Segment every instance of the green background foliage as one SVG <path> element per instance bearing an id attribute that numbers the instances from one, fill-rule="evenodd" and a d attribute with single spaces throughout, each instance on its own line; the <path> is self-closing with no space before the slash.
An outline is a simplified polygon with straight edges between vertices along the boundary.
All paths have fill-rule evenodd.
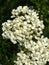
<path id="1" fill-rule="evenodd" d="M 12 9 L 16 8 L 14 9 L 18 8 L 16 7 L 22 5 L 22 6 L 26 5 L 29 6 L 33 6 L 33 7 L 39 14 L 39 18 L 44 21 L 45 29 L 43 31 L 44 36 L 46 37 L 46 35 L 49 39 L 49 0 L 0 0 L 0 64 L 5 65 L 14 65 L 13 61 L 16 59 L 16 53 L 20 51 L 19 50 L 18 48 L 19 48 L 18 44 L 15 44 L 15 45 L 10 42 L 10 40 L 7 40 L 3 39 L 1 33 L 2 35 L 2 23 L 9 19 L 10 19 Z M 49 65 L 48 61 L 46 65 Z"/>

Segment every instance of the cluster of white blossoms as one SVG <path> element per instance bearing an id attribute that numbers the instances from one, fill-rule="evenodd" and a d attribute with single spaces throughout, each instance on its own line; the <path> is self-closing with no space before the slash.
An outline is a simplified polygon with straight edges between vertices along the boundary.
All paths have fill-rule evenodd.
<path id="1" fill-rule="evenodd" d="M 24 51 L 21 50 L 21 52 L 20 53 L 17 53 L 17 56 L 18 56 L 16 61 L 13 62 L 16 63 L 16 65 L 45 65 L 49 58 L 49 52 L 48 51 L 49 51 L 49 49 L 48 49 L 49 46 L 45 48 L 44 46 L 41 44 L 41 46 L 39 46 L 39 49 L 33 51 L 33 53 L 28 53 L 28 54 L 25 54 Z M 42 45 L 43 47 L 41 47 Z M 46 50 L 44 51 L 44 49 Z M 37 47 L 37 44 L 36 44 Z M 34 47 L 33 48 L 34 48 Z M 43 47 L 44 47 L 44 48 Z"/>
<path id="2" fill-rule="evenodd" d="M 45 39 L 43 35 L 40 34 L 44 33 L 41 31 L 45 28 L 44 27 L 43 21 L 39 20 L 39 16 L 38 15 L 34 10 L 35 9 L 32 10 L 28 8 L 30 7 L 25 6 L 21 7 L 23 6 L 19 6 L 19 7 L 16 8 L 18 9 L 13 9 L 12 12 L 12 16 L 10 17 L 14 19 L 12 20 L 7 20 L 7 22 L 2 23 L 2 27 L 3 33 L 2 34 L 3 38 L 10 39 L 13 44 L 17 44 L 15 43 L 19 42 L 19 45 L 25 47 L 24 49 L 26 50 L 26 49 L 30 52 L 26 52 L 25 54 L 24 50 L 20 49 L 22 50 L 18 53 L 17 52 L 17 56 L 18 56 L 16 61 L 14 61 L 16 65 L 45 65 L 48 60 L 49 62 L 49 44 L 47 36 Z"/>
<path id="3" fill-rule="evenodd" d="M 18 56 L 16 61 L 13 61 L 17 64 L 15 65 L 45 65 L 48 60 L 49 62 L 49 46 L 48 39 L 47 38 L 43 38 L 43 36 L 40 38 L 39 38 L 37 42 L 33 42 L 32 40 L 32 43 L 28 43 L 25 47 L 26 48 L 30 51 L 26 54 L 25 55 L 24 51 L 22 51 L 18 53 L 17 52 L 17 56 Z M 24 45 L 25 45 L 25 44 L 24 43 Z"/>
<path id="4" fill-rule="evenodd" d="M 37 18 L 40 18 L 36 15 L 38 15 L 34 10 L 30 10 L 27 6 L 24 6 L 22 9 L 22 6 L 19 6 L 17 9 L 13 9 L 12 12 L 12 16 L 10 17 L 16 17 L 12 20 L 7 20 L 7 22 L 2 23 L 3 28 L 2 26 L 3 33 L 2 36 L 7 39 L 10 39 L 12 43 L 13 41 L 14 44 L 17 43 L 18 40 L 20 42 L 23 43 L 27 40 L 30 40 L 31 38 L 31 41 L 34 36 L 39 36 L 43 33 L 42 30 L 43 29 L 44 29 L 43 21 L 41 21 Z"/>

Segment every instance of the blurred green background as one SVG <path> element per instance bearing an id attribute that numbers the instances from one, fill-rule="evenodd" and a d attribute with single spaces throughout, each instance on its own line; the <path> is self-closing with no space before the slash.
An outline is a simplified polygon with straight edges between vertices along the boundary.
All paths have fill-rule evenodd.
<path id="1" fill-rule="evenodd" d="M 10 19 L 12 9 L 16 8 L 15 9 L 18 7 L 17 6 L 23 5 L 22 6 L 26 5 L 29 6 L 33 6 L 33 7 L 37 12 L 38 10 L 39 16 L 39 18 L 44 21 L 45 29 L 42 31 L 45 33 L 43 33 L 46 38 L 46 35 L 49 39 L 49 0 L 0 0 L 0 65 L 2 64 L 3 65 L 14 65 L 13 61 L 16 59 L 16 53 L 19 52 L 18 46 L 19 48 L 18 44 L 14 45 L 8 40 L 3 39 L 1 35 L 2 33 L 2 23 L 9 19 Z M 46 65 L 49 65 L 48 61 Z"/>

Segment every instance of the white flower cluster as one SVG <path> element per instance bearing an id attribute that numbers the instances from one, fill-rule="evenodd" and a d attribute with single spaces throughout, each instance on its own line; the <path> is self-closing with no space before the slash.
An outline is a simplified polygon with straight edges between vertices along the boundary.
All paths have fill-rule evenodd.
<path id="1" fill-rule="evenodd" d="M 17 53 L 17 57 L 18 56 L 16 61 L 13 61 L 18 65 L 45 65 L 48 60 L 49 62 L 49 47 L 48 38 L 44 38 L 43 35 L 40 39 L 39 37 L 37 42 L 32 41 L 29 43 L 24 44 L 25 48 L 29 50 L 30 51 L 26 54 L 25 55 L 24 51 L 22 51 L 19 53 Z"/>
<path id="2" fill-rule="evenodd" d="M 13 9 L 12 12 L 12 16 L 10 17 L 14 19 L 12 20 L 7 20 L 7 22 L 2 23 L 2 27 L 3 33 L 2 34 L 3 38 L 10 39 L 12 43 L 13 41 L 13 44 L 16 44 L 17 42 L 18 41 L 20 45 L 20 46 L 24 46 L 26 51 L 26 49 L 30 52 L 26 52 L 25 54 L 24 50 L 19 53 L 17 53 L 17 57 L 18 56 L 16 61 L 13 61 L 17 64 L 15 65 L 45 65 L 48 60 L 49 62 L 49 45 L 48 38 L 44 38 L 44 36 L 40 34 L 44 33 L 41 31 L 45 28 L 44 27 L 43 21 L 39 20 L 38 14 L 33 10 L 29 9 L 29 7 L 25 6 L 21 7 L 23 6 L 19 6 L 19 7 L 16 8 L 18 9 Z"/>
<path id="3" fill-rule="evenodd" d="M 42 30 L 43 29 L 44 29 L 43 21 L 41 21 L 39 20 L 37 15 L 38 15 L 34 10 L 30 10 L 27 6 L 24 6 L 22 9 L 22 6 L 18 6 L 20 7 L 17 7 L 17 9 L 13 9 L 12 12 L 12 16 L 10 17 L 16 17 L 12 20 L 7 20 L 7 22 L 5 22 L 1 25 L 4 26 L 2 28 L 3 32 L 2 36 L 7 39 L 10 39 L 14 44 L 18 41 L 22 43 L 24 43 L 26 41 L 31 39 L 31 41 L 34 36 L 39 36 L 43 33 Z"/>
<path id="4" fill-rule="evenodd" d="M 36 49 L 34 49 L 34 45 L 33 48 L 34 50 L 32 50 L 32 53 L 25 54 L 24 51 L 20 50 L 22 51 L 19 53 L 17 53 L 17 57 L 18 56 L 16 61 L 13 62 L 16 63 L 16 65 L 45 65 L 49 58 L 49 47 L 48 49 L 49 46 L 47 47 L 44 46 L 44 44 L 40 44 L 40 42 L 38 46 L 38 43 L 36 43 Z M 37 50 L 37 45 L 39 48 Z M 44 50 L 45 50 L 45 51 L 44 52 Z"/>
<path id="5" fill-rule="evenodd" d="M 17 53 L 17 57 L 18 56 L 16 61 L 13 61 L 17 64 L 15 65 L 45 65 L 48 60 L 49 62 L 49 46 L 48 39 L 47 38 L 43 38 L 43 35 L 42 37 L 38 39 L 37 43 L 33 41 L 31 42 L 33 43 L 28 43 L 27 45 L 27 42 L 25 48 L 26 48 L 30 51 L 26 54 L 25 55 L 24 51 L 22 51 L 19 53 Z M 24 43 L 24 45 L 25 45 L 25 44 Z"/>

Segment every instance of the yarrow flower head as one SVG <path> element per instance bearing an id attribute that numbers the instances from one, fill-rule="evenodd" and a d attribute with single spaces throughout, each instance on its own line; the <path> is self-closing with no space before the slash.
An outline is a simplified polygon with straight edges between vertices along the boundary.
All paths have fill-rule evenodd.
<path id="1" fill-rule="evenodd" d="M 13 9 L 12 11 L 12 15 L 11 18 L 15 18 L 12 20 L 7 20 L 7 22 L 2 23 L 3 28 L 2 26 L 3 33 L 2 36 L 7 39 L 10 39 L 12 43 L 13 41 L 14 44 L 17 43 L 17 41 L 22 42 L 20 43 L 24 43 L 24 41 L 28 40 L 33 39 L 34 36 L 39 36 L 43 33 L 42 30 L 43 29 L 44 29 L 43 21 L 40 21 L 38 15 L 34 10 L 30 10 L 29 7 L 25 6 L 24 7 L 21 6 L 17 7 L 17 9 Z"/>
<path id="2" fill-rule="evenodd" d="M 12 20 L 7 20 L 7 22 L 2 23 L 2 27 L 3 33 L 2 34 L 3 38 L 10 39 L 13 44 L 16 44 L 18 41 L 21 48 L 21 50 L 19 53 L 17 53 L 18 58 L 17 56 L 17 60 L 14 61 L 16 65 L 45 65 L 48 60 L 49 62 L 49 42 L 47 36 L 46 38 L 41 34 L 43 34 L 42 30 L 44 29 L 44 25 L 42 20 L 39 20 L 39 16 L 38 15 L 35 11 L 33 8 L 33 10 L 31 9 L 27 6 L 22 6 L 24 7 L 20 6 L 18 7 L 16 8 L 18 9 L 13 9 L 12 12 L 12 17 L 11 15 Z M 29 51 L 25 52 L 27 49 Z M 23 46 L 24 48 L 22 49 Z M 23 50 L 25 49 L 25 51 Z"/>
<path id="3" fill-rule="evenodd" d="M 18 59 L 13 62 L 17 64 L 15 65 L 45 65 L 48 60 L 49 62 L 49 46 L 48 39 L 46 38 L 40 37 L 42 38 L 39 38 L 37 42 L 32 41 L 32 43 L 30 43 L 26 44 L 28 43 L 24 44 L 24 45 L 26 49 L 28 49 L 29 52 L 25 53 L 26 52 L 22 51 L 18 53 L 17 54 L 18 57 L 16 58 Z"/>

